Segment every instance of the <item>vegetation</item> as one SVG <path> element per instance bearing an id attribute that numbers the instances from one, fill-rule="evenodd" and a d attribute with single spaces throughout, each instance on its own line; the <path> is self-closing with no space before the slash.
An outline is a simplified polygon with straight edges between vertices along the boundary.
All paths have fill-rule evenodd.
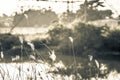
<path id="1" fill-rule="evenodd" d="M 14 15 L 13 25 L 16 26 L 23 27 L 26 26 L 24 27 L 34 26 L 38 26 L 36 27 L 41 26 L 46 26 L 51 25 L 49 24 L 53 22 L 52 21 L 58 20 L 57 14 L 50 9 L 49 10 L 43 9 L 39 10 L 30 10 L 23 12 L 25 13 L 20 14 L 16 13 L 15 17 Z"/>
<path id="2" fill-rule="evenodd" d="M 71 29 L 66 27 L 66 26 L 59 24 L 48 32 L 49 36 L 47 39 L 40 40 L 38 39 L 34 40 L 30 42 L 23 40 L 25 39 L 21 36 L 17 36 L 10 34 L 0 34 L 0 44 L 1 50 L 0 48 L 1 56 L 1 61 L 3 61 L 7 62 L 8 59 L 9 63 L 11 61 L 21 61 L 25 60 L 26 61 L 28 60 L 36 62 L 41 64 L 39 66 L 46 68 L 45 66 L 49 67 L 43 71 L 43 73 L 39 72 L 41 71 L 37 71 L 43 68 L 35 69 L 38 67 L 34 67 L 32 66 L 36 66 L 31 64 L 32 68 L 31 73 L 35 74 L 34 77 L 31 75 L 27 77 L 34 79 L 32 80 L 36 80 L 37 76 L 41 76 L 44 80 L 43 75 L 44 73 L 44 77 L 51 74 L 49 78 L 54 80 L 58 75 L 63 76 L 68 76 L 60 79 L 64 79 L 68 78 L 73 80 L 77 80 L 81 79 L 82 80 L 86 79 L 85 80 L 89 79 L 90 80 L 94 78 L 95 80 L 98 79 L 103 79 L 103 80 L 107 79 L 109 80 L 111 74 L 111 76 L 120 74 L 116 70 L 112 71 L 113 69 L 113 65 L 111 68 L 111 63 L 104 64 L 106 63 L 102 63 L 101 59 L 108 59 L 108 58 L 112 59 L 117 58 L 113 56 L 116 55 L 120 55 L 119 48 L 119 40 L 120 30 L 112 30 L 107 26 L 96 26 L 79 22 L 74 24 L 76 25 L 71 25 L 75 28 Z M 66 65 L 62 63 L 61 58 L 57 58 L 56 55 L 60 55 L 62 54 L 63 56 L 67 55 L 67 56 L 71 55 L 71 61 L 69 61 L 70 65 Z M 28 73 L 30 72 L 30 68 L 25 68 L 27 72 L 23 72 L 23 65 L 25 65 L 21 63 L 21 64 L 17 70 L 19 74 L 19 79 L 23 77 L 20 74 L 20 73 L 25 76 L 24 73 Z M 119 71 L 119 66 L 120 65 L 116 65 L 118 68 L 114 68 Z M 79 62 L 77 58 L 77 57 L 80 58 L 83 57 Z M 45 52 L 44 50 L 46 50 L 45 48 L 49 49 Z M 4 79 L 5 77 L 3 74 L 2 78 Z M 5 70 L 1 67 L 0 68 L 1 70 Z M 1 75 L 5 72 L 0 72 Z M 36 71 L 38 72 L 39 75 L 37 75 Z M 113 57 L 109 57 L 110 54 Z M 70 77 L 70 76 L 74 76 L 75 77 Z M 12 77 L 9 78 L 13 79 Z M 48 79 L 48 78 L 47 76 L 46 79 Z M 10 74 L 7 75 L 10 76 Z M 16 75 L 17 74 L 13 75 L 16 76 Z M 39 51 L 44 51 L 42 52 Z"/>
<path id="3" fill-rule="evenodd" d="M 68 37 L 72 35 L 72 30 L 70 29 L 65 28 L 65 26 L 61 25 L 60 25 L 56 27 L 48 32 L 48 33 L 50 37 L 50 43 L 51 45 L 57 47 L 55 48 L 59 48 L 56 50 L 62 51 L 62 53 L 65 53 L 65 51 L 71 51 L 69 50 L 71 49 L 69 45 L 70 45 L 70 42 L 68 41 Z M 71 52 L 67 53 L 69 54 Z"/>
<path id="4" fill-rule="evenodd" d="M 75 54 L 76 55 L 83 56 L 92 55 L 97 58 L 104 59 L 108 59 L 113 60 L 111 59 L 118 60 L 119 60 L 119 54 L 120 56 L 119 47 L 119 32 L 120 34 L 119 30 L 110 30 L 110 27 L 106 25 L 104 26 L 96 26 L 88 24 L 82 23 L 75 23 L 76 25 L 72 26 L 75 28 L 72 30 L 65 27 L 66 26 L 55 27 L 53 30 L 49 31 L 50 39 L 50 41 L 49 42 L 53 45 L 51 46 L 55 46 L 55 50 L 56 50 L 61 53 L 64 54 L 70 55 L 71 54 L 72 56 L 72 47 L 74 48 Z M 73 42 L 73 46 L 71 46 L 71 42 L 69 41 L 69 37 L 72 37 L 74 41 Z"/>
<path id="5" fill-rule="evenodd" d="M 76 14 L 78 14 L 76 15 L 82 19 L 85 19 L 86 16 L 86 21 L 91 21 L 95 20 L 104 19 L 107 17 L 111 18 L 112 12 L 111 10 L 99 10 L 96 8 L 100 7 L 104 7 L 103 2 L 100 2 L 100 0 L 96 0 L 92 1 L 87 1 L 86 3 L 86 1 L 82 4 L 80 5 L 80 9 L 78 10 Z"/>
<path id="6" fill-rule="evenodd" d="M 75 40 L 75 44 L 74 42 L 75 48 L 75 52 L 76 50 L 78 55 L 84 54 L 88 54 L 86 55 L 91 54 L 95 54 L 95 50 L 96 51 L 102 46 L 103 36 L 101 34 L 103 33 L 100 31 L 104 29 L 101 27 L 97 27 L 93 25 L 86 24 L 82 23 L 78 23 L 78 26 L 75 26 L 75 32 L 74 30 L 75 35 L 74 33 L 75 37 L 74 35 Z"/>
<path id="7" fill-rule="evenodd" d="M 13 45 L 14 46 L 20 45 L 19 41 L 19 37 L 18 39 L 17 37 L 10 34 L 0 34 L 0 40 L 1 46 L 5 51 L 11 49 L 12 49 Z"/>
<path id="8" fill-rule="evenodd" d="M 108 36 L 107 37 L 104 42 L 105 43 L 104 47 L 106 47 L 106 50 L 116 52 L 120 52 L 119 47 L 120 49 L 120 40 L 119 42 L 120 34 L 120 30 L 112 30 L 114 31 L 110 31 Z"/>
<path id="9" fill-rule="evenodd" d="M 0 52 L 2 52 L 4 56 L 4 60 L 7 61 L 11 61 L 11 58 L 19 55 L 20 57 L 22 53 L 22 56 L 27 57 L 28 57 L 29 54 L 30 56 L 29 52 L 30 54 L 31 50 L 29 46 L 26 41 L 23 40 L 23 44 L 22 45 L 19 39 L 20 38 L 16 36 L 11 34 L 0 34 Z"/>
<path id="10" fill-rule="evenodd" d="M 119 75 L 120 70 L 119 68 L 120 66 L 118 61 L 120 60 L 120 49 L 119 51 L 120 45 L 120 40 L 119 42 L 120 34 L 120 30 L 110 30 L 110 27 L 106 25 L 104 26 L 96 26 L 89 24 L 78 22 L 73 24 L 71 29 L 67 27 L 70 25 L 63 25 L 53 19 L 57 19 L 57 15 L 50 9 L 48 10 L 44 9 L 42 10 L 28 10 L 21 14 L 16 14 L 14 17 L 13 26 L 11 30 L 12 31 L 15 26 L 21 26 L 19 27 L 28 26 L 26 27 L 33 26 L 39 26 L 48 25 L 51 23 L 48 21 L 53 21 L 53 26 L 55 27 L 48 31 L 48 33 L 49 37 L 45 39 L 39 40 L 41 39 L 38 39 L 30 41 L 25 41 L 23 36 L 19 35 L 5 34 L 0 34 L 0 62 L 1 60 L 0 67 L 0 78 L 3 80 L 23 80 L 21 79 L 28 80 L 59 80 L 57 79 L 64 80 L 111 80 L 111 79 L 115 80 L 119 79 L 120 73 Z M 96 9 L 98 8 L 96 7 L 100 6 L 104 7 L 103 2 L 100 2 L 100 0 L 96 0 L 94 1 L 88 1 L 81 5 L 81 9 L 77 11 L 76 15 L 77 14 L 80 18 L 85 12 L 85 17 L 87 17 L 87 21 L 102 19 L 105 19 L 105 17 L 111 17 L 112 13 L 111 10 L 100 11 Z M 66 17 L 62 19 L 64 23 L 68 22 L 72 22 L 75 17 L 75 14 L 71 12 L 70 11 L 67 15 L 63 13 L 63 18 L 64 16 Z M 11 63 L 4 63 L 6 62 L 13 62 Z M 4 26 L 1 23 L 0 26 Z M 70 58 L 67 61 L 66 58 Z M 66 61 L 66 64 L 62 63 Z M 62 58 L 59 57 L 62 55 Z M 73 17 L 69 17 L 69 15 L 71 16 Z M 114 61 L 114 63 L 111 62 Z"/>
<path id="11" fill-rule="evenodd" d="M 51 47 L 60 53 L 68 55 L 68 54 L 71 55 L 73 54 L 73 50 L 75 51 L 75 55 L 83 56 L 92 55 L 97 57 L 99 55 L 105 55 L 103 56 L 110 55 L 115 55 L 119 56 L 120 52 L 119 48 L 120 48 L 119 44 L 120 44 L 119 40 L 119 36 L 120 32 L 119 30 L 110 30 L 108 26 L 96 26 L 88 24 L 77 22 L 79 23 L 74 23 L 77 25 L 73 25 L 74 29 L 70 29 L 65 26 L 61 24 L 58 24 L 57 27 L 54 28 L 48 32 L 49 36 L 49 38 L 48 39 L 40 40 L 33 40 L 32 43 L 36 49 L 42 50 L 42 49 L 46 48 L 46 45 Z M 23 52 L 25 56 L 29 55 L 26 51 L 31 53 L 32 50 L 31 49 L 27 42 L 23 40 L 23 43 L 20 42 L 19 37 L 9 34 L 2 34 L 0 35 L 1 51 L 4 51 L 8 57 L 8 54 L 13 55 L 11 56 L 20 55 L 21 51 L 21 44 L 24 47 Z M 70 40 L 69 42 L 69 37 L 73 38 L 73 43 L 72 46 Z"/>

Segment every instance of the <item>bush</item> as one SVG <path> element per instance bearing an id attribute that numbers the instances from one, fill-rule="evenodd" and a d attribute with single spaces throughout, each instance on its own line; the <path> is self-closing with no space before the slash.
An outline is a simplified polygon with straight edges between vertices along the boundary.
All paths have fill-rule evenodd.
<path id="1" fill-rule="evenodd" d="M 82 23 L 78 23 L 77 27 L 76 25 L 74 31 L 74 36 L 75 40 L 74 45 L 75 50 L 79 55 L 84 53 L 85 55 L 85 53 L 90 54 L 94 53 L 96 50 L 99 50 L 103 44 L 103 36 L 101 35 L 102 33 L 103 28 L 101 27 L 97 27 L 93 25 L 86 24 Z"/>
<path id="2" fill-rule="evenodd" d="M 23 45 L 22 43 L 23 47 L 22 52 L 21 51 L 21 44 L 19 39 L 18 36 L 17 36 L 10 34 L 0 34 L 0 51 L 3 51 L 4 55 L 4 57 L 6 60 L 11 59 L 11 56 L 15 56 L 14 57 L 17 55 L 21 56 L 21 52 L 22 54 L 22 56 L 25 57 L 29 55 L 30 55 L 31 50 L 32 51 L 29 45 L 28 46 L 26 41 L 23 41 Z"/>
<path id="3" fill-rule="evenodd" d="M 48 39 L 44 39 L 40 40 L 36 39 L 37 40 L 33 40 L 32 42 L 34 45 L 36 50 L 37 49 L 41 49 L 45 48 L 45 45 L 49 45 L 48 41 L 46 40 Z"/>
<path id="4" fill-rule="evenodd" d="M 14 46 L 20 45 L 20 43 L 19 38 L 13 35 L 9 34 L 0 34 L 0 40 L 1 46 L 4 50 L 8 50 L 12 48 Z"/>
<path id="5" fill-rule="evenodd" d="M 104 46 L 103 46 L 107 51 L 120 52 L 120 30 L 114 30 L 110 32 L 108 36 L 104 39 Z"/>
<path id="6" fill-rule="evenodd" d="M 68 51 L 70 51 L 70 46 L 69 48 L 70 42 L 68 38 L 68 37 L 72 35 L 72 30 L 65 27 L 66 26 L 60 25 L 58 26 L 57 26 L 48 32 L 48 33 L 50 37 L 50 43 L 52 46 L 56 46 L 57 50 L 63 53 L 65 53 L 69 54 Z"/>
<path id="7" fill-rule="evenodd" d="M 60 44 L 63 39 L 64 41 L 64 39 L 69 37 L 70 35 L 71 37 L 71 33 L 72 31 L 71 30 L 62 25 L 58 26 L 57 26 L 48 32 L 48 33 L 50 36 L 51 41 L 50 39 L 51 43 L 51 44 L 56 45 Z"/>
<path id="8" fill-rule="evenodd" d="M 66 28 L 64 28 L 66 27 L 62 25 L 58 27 L 55 27 L 53 30 L 49 31 L 49 34 L 51 39 L 50 43 L 55 46 L 57 46 L 59 51 L 66 54 L 72 54 L 72 44 L 69 39 L 68 37 L 71 37 L 69 36 L 73 37 L 74 42 L 73 42 L 75 53 L 78 55 L 85 54 L 89 55 L 87 54 L 92 54 L 96 53 L 96 51 L 102 48 L 103 44 L 104 37 L 105 36 L 101 35 L 107 31 L 107 27 L 106 26 L 100 27 L 98 27 L 96 26 L 83 23 L 79 23 L 81 22 L 78 23 L 72 27 L 74 27 L 74 30 Z M 105 30 L 104 31 L 104 32 L 101 31 Z"/>
<path id="9" fill-rule="evenodd" d="M 119 47 L 120 49 L 120 40 L 119 42 L 120 34 L 120 30 L 115 30 L 111 31 L 109 27 L 110 26 L 104 25 L 106 26 L 96 26 L 88 24 L 82 23 L 78 22 L 80 23 L 78 23 L 72 27 L 75 29 L 71 30 L 73 29 L 64 28 L 66 27 L 62 25 L 57 27 L 56 27 L 53 29 L 49 31 L 50 39 L 50 43 L 57 48 L 57 50 L 65 54 L 72 54 L 72 47 L 71 43 L 72 44 L 68 38 L 69 37 L 71 36 L 72 37 L 74 41 L 73 42 L 74 47 L 73 47 L 76 54 L 79 55 L 86 55 L 84 56 L 91 54 L 89 55 L 97 56 L 105 54 L 105 55 L 109 53 L 112 54 L 117 54 L 115 53 L 119 54 L 120 50 Z"/>

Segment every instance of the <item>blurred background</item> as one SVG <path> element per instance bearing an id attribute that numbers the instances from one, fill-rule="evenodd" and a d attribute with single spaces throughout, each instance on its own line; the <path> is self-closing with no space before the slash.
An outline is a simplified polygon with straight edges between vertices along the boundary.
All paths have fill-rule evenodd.
<path id="1" fill-rule="evenodd" d="M 77 74 L 78 73 L 80 73 L 83 78 L 88 79 L 92 77 L 96 77 L 95 73 L 96 75 L 97 73 L 99 77 L 101 76 L 105 78 L 111 71 L 115 70 L 119 75 L 120 69 L 120 64 L 119 66 L 120 56 L 120 9 L 119 4 L 120 6 L 120 1 L 118 0 L 62 0 L 0 0 L 0 51 L 1 53 L 0 58 L 1 62 L 23 62 L 35 60 L 34 61 L 42 60 L 43 62 L 47 62 L 50 64 L 52 64 L 60 60 L 64 63 L 67 68 L 67 69 L 64 70 L 58 69 L 58 73 L 66 75 L 66 74 L 69 75 L 73 74 L 77 75 L 76 72 L 78 70 Z M 106 72 L 100 73 L 100 65 L 103 66 L 104 63 L 107 67 L 107 68 Z M 90 72 L 87 72 L 88 69 L 90 69 Z M 19 60 L 14 60 L 14 58 L 16 59 L 17 58 Z M 85 71 L 86 73 L 83 72 Z M 109 80 L 111 79 L 106 79 Z"/>

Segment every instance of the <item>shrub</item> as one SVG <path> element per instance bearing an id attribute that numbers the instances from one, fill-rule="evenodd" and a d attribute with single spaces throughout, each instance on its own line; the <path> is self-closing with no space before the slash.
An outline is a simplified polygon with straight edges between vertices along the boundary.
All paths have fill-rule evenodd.
<path id="1" fill-rule="evenodd" d="M 37 40 L 33 40 L 32 42 L 34 45 L 36 50 L 37 49 L 41 49 L 45 48 L 45 45 L 49 45 L 48 41 L 46 40 L 48 39 L 44 39 L 40 40 L 36 39 Z"/>
<path id="2" fill-rule="evenodd" d="M 98 55 L 99 57 L 99 53 L 101 55 L 110 53 L 112 54 L 116 54 L 116 53 L 118 54 L 120 50 L 119 47 L 120 49 L 120 40 L 119 42 L 120 34 L 120 30 L 115 30 L 111 31 L 109 27 L 110 26 L 104 25 L 106 26 L 96 26 L 79 22 L 74 25 L 73 26 L 74 29 L 72 30 L 73 29 L 64 28 L 66 27 L 62 25 L 57 27 L 56 27 L 53 29 L 49 31 L 50 39 L 50 43 L 57 48 L 57 50 L 65 54 L 72 54 L 72 48 L 71 44 L 73 44 L 69 41 L 68 37 L 72 36 L 73 40 L 74 40 L 73 42 L 74 50 L 77 55 L 85 55 L 85 56 L 90 54 L 91 55 L 97 56 Z"/>
<path id="3" fill-rule="evenodd" d="M 0 34 L 0 51 L 3 51 L 4 55 L 4 57 L 7 61 L 9 57 L 10 60 L 11 56 L 16 56 L 17 55 L 21 56 L 22 53 L 23 58 L 24 57 L 25 57 L 29 55 L 30 55 L 31 50 L 32 51 L 29 45 L 27 45 L 27 42 L 23 40 L 23 45 L 22 43 L 23 49 L 22 49 L 21 48 L 21 44 L 19 39 L 18 36 L 17 36 L 10 34 Z M 22 52 L 20 51 L 22 50 L 23 51 Z"/>
<path id="4" fill-rule="evenodd" d="M 8 50 L 12 48 L 13 46 L 20 45 L 19 38 L 13 35 L 9 34 L 0 34 L 0 41 L 1 45 L 4 50 Z"/>
<path id="5" fill-rule="evenodd" d="M 50 43 L 52 46 L 56 46 L 57 50 L 58 50 L 63 53 L 67 53 L 70 54 L 68 52 L 70 48 L 69 46 L 70 42 L 67 40 L 69 40 L 68 37 L 72 35 L 72 30 L 65 27 L 66 26 L 61 25 L 59 26 L 57 26 L 48 32 L 48 33 L 50 36 Z"/>
<path id="6" fill-rule="evenodd" d="M 56 27 L 54 28 L 47 33 L 50 35 L 51 40 L 51 44 L 57 45 L 65 38 L 69 36 L 70 36 L 72 31 L 64 26 L 62 25 L 58 26 L 54 26 Z"/>
<path id="7" fill-rule="evenodd" d="M 108 51 L 120 52 L 120 30 L 114 30 L 110 32 L 108 36 L 104 39 L 104 48 Z"/>
<path id="8" fill-rule="evenodd" d="M 73 44 L 74 46 L 75 53 L 77 53 L 77 55 L 84 54 L 90 54 L 94 53 L 92 54 L 96 53 L 96 51 L 102 48 L 103 44 L 104 37 L 103 34 L 104 33 L 104 35 L 107 30 L 107 27 L 106 26 L 100 27 L 99 27 L 92 25 L 87 24 L 78 22 L 79 23 L 75 23 L 77 24 L 72 27 L 75 29 L 71 30 L 73 29 L 64 28 L 66 27 L 62 25 L 58 27 L 55 27 L 53 30 L 49 31 L 49 33 L 51 40 L 50 42 L 55 46 L 57 46 L 59 51 L 66 54 L 72 54 L 72 47 L 71 43 L 72 44 L 69 40 L 68 37 L 72 36 L 74 40 Z M 101 32 L 103 31 L 104 29 L 104 32 Z"/>
<path id="9" fill-rule="evenodd" d="M 74 33 L 75 42 L 74 43 L 75 51 L 78 52 L 76 53 L 80 55 L 80 54 L 88 52 L 86 53 L 89 54 L 90 54 L 94 52 L 100 48 L 103 44 L 103 36 L 101 34 L 103 33 L 101 31 L 104 29 L 101 27 L 97 27 L 93 25 L 86 24 L 82 23 L 78 23 L 78 24 L 79 25 L 75 26 Z"/>

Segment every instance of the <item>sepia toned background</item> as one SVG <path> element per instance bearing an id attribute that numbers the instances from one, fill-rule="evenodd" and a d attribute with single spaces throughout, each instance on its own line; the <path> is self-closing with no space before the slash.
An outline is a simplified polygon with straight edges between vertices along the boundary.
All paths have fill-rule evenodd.
<path id="1" fill-rule="evenodd" d="M 120 0 L 0 0 L 0 80 L 120 80 L 120 63 L 119 65 L 120 57 L 120 9 L 119 4 L 120 6 Z"/>

